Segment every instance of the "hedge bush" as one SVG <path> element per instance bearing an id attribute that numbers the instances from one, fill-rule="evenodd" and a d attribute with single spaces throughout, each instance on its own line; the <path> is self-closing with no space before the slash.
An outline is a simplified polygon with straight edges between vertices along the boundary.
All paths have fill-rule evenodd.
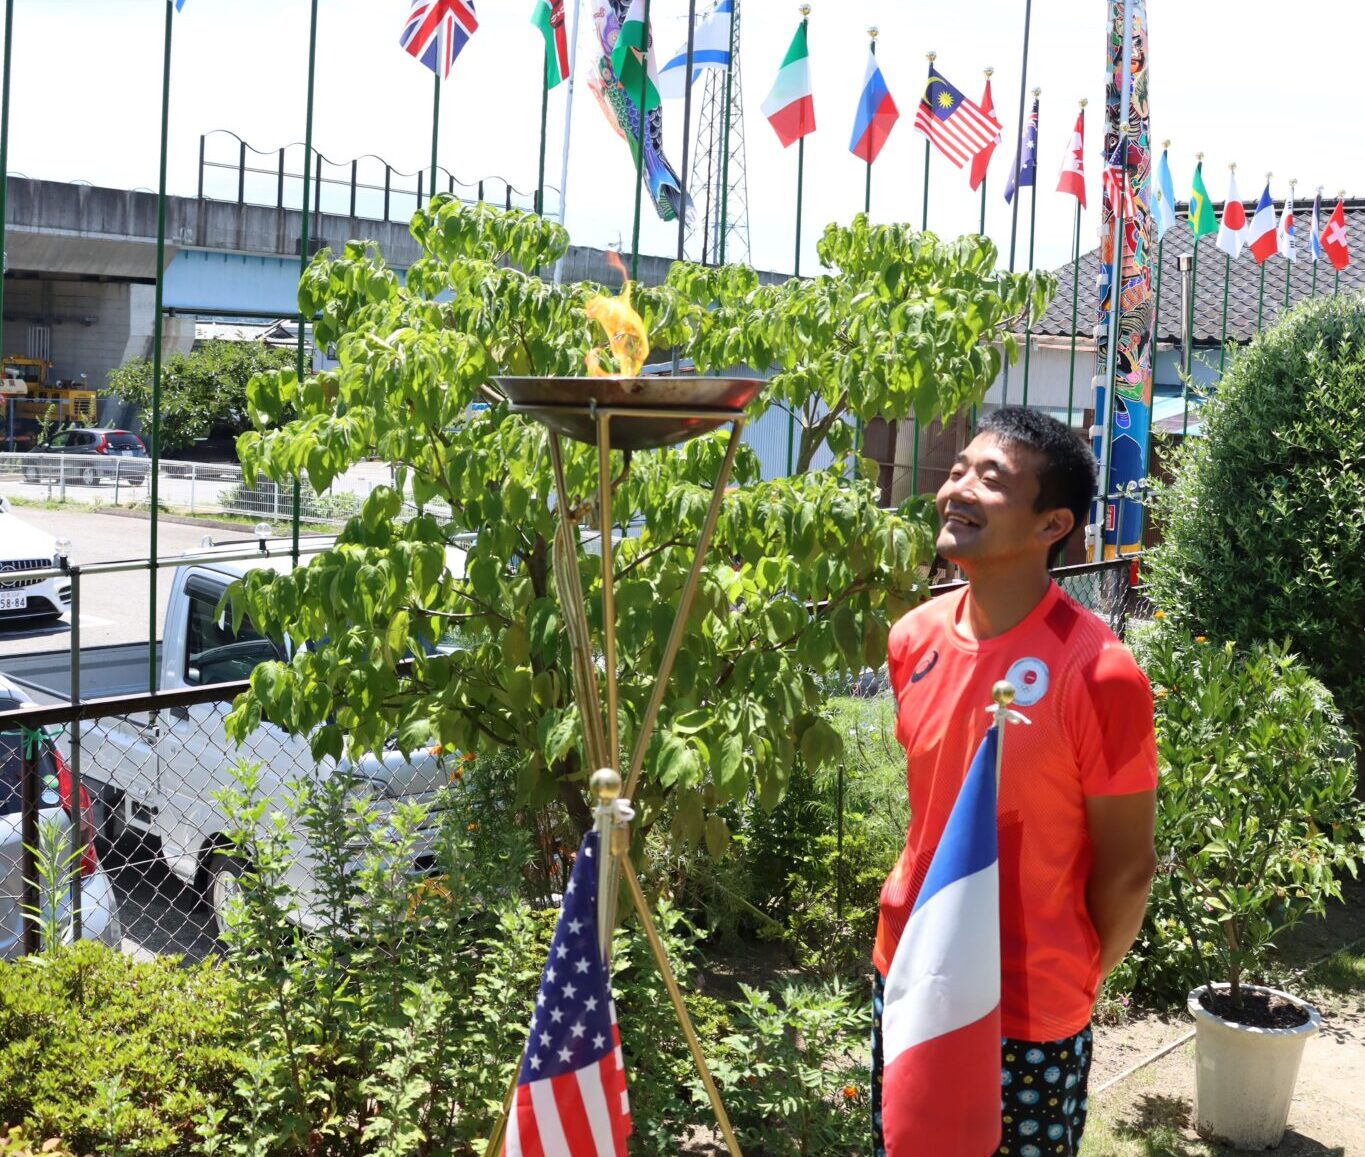
<path id="1" fill-rule="evenodd" d="M 22 1126 L 30 1137 L 61 1137 L 73 1151 L 121 1157 L 153 1153 L 175 1157 L 196 1152 L 196 1122 L 213 1101 L 229 1100 L 241 1067 L 238 1041 L 228 1018 L 234 985 L 226 969 L 214 962 L 188 968 L 172 957 L 141 963 L 89 941 L 6 964 L 0 973 L 0 1124 L 7 1128 Z"/>
<path id="2" fill-rule="evenodd" d="M 1359 645 L 1365 607 L 1365 296 L 1324 299 L 1301 306 L 1237 357 L 1202 411 L 1203 437 L 1191 439 L 1175 464 L 1176 481 L 1154 500 L 1164 540 L 1143 569 L 1155 602 L 1212 638 L 1247 642 L 1287 640 L 1332 691 L 1358 736 L 1365 733 L 1365 649 Z"/>

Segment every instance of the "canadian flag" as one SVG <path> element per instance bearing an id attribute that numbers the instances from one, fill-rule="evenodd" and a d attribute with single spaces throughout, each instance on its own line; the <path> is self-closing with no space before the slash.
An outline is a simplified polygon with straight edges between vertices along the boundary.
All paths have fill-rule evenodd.
<path id="1" fill-rule="evenodd" d="M 1083 159 L 1084 147 L 1084 109 L 1079 114 L 1064 158 L 1057 188 L 1058 192 L 1075 196 L 1082 208 L 1086 208 L 1086 196 Z"/>
<path id="2" fill-rule="evenodd" d="M 1349 264 L 1349 252 L 1343 202 L 1339 200 L 1323 231 L 1321 239 L 1323 253 L 1338 272 Z"/>

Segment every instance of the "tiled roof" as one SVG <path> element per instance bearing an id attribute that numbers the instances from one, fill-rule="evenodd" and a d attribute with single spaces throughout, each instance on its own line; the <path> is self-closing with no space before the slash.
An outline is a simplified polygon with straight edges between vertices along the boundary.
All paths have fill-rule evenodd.
<path id="1" fill-rule="evenodd" d="M 1194 327 L 1195 343 L 1215 345 L 1221 343 L 1224 282 L 1227 255 L 1216 247 L 1216 233 L 1199 238 Z M 1163 344 L 1181 341 L 1181 286 L 1177 260 L 1182 253 L 1194 253 L 1194 239 L 1185 220 L 1185 206 L 1180 204 L 1178 222 L 1166 233 L 1162 250 L 1161 297 L 1157 340 Z M 1227 334 L 1229 339 L 1245 344 L 1255 335 L 1261 270 L 1245 247 L 1239 257 L 1231 262 L 1228 298 Z M 1352 262 L 1341 272 L 1340 293 L 1365 291 L 1365 200 L 1357 199 L 1344 203 Z M 1291 266 L 1290 305 L 1310 297 L 1314 270 L 1309 240 L 1312 200 L 1295 202 L 1298 261 Z M 1034 333 L 1070 337 L 1072 262 L 1054 272 L 1058 280 L 1057 294 Z M 1100 255 L 1095 248 L 1080 259 L 1078 329 L 1083 336 L 1092 333 Z M 1283 312 L 1286 260 L 1274 255 L 1265 264 L 1263 328 L 1272 327 Z M 1332 295 L 1335 270 L 1324 258 L 1317 270 L 1317 296 Z M 1335 207 L 1335 199 L 1323 199 L 1323 218 Z M 1254 211 L 1255 203 L 1246 203 L 1248 221 Z M 1275 207 L 1278 220 L 1282 205 Z"/>

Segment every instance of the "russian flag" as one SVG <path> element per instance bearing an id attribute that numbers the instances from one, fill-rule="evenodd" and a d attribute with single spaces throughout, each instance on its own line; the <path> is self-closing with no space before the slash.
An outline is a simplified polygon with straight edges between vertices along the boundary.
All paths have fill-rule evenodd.
<path id="1" fill-rule="evenodd" d="M 1267 184 L 1259 201 L 1250 225 L 1249 234 L 1249 247 L 1257 264 L 1261 264 L 1277 252 L 1277 231 L 1274 204 Z"/>
<path id="2" fill-rule="evenodd" d="M 886 980 L 882 1025 L 884 1054 L 882 1117 L 887 1157 L 990 1157 L 1001 1143 L 1001 1065 L 999 868 L 997 832 L 998 723 L 987 732 L 967 774 L 894 955 Z"/>
<path id="3" fill-rule="evenodd" d="M 869 164 L 874 162 L 898 118 L 899 113 L 877 63 L 875 52 L 869 52 L 867 69 L 849 147 L 852 153 Z"/>

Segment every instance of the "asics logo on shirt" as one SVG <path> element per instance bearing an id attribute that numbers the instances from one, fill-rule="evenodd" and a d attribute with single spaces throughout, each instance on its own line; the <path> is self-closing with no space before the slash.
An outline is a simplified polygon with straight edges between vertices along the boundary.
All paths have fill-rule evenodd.
<path id="1" fill-rule="evenodd" d="M 937 663 L 940 653 L 935 649 L 929 652 L 919 663 L 910 678 L 911 683 L 917 683 L 931 672 Z"/>

